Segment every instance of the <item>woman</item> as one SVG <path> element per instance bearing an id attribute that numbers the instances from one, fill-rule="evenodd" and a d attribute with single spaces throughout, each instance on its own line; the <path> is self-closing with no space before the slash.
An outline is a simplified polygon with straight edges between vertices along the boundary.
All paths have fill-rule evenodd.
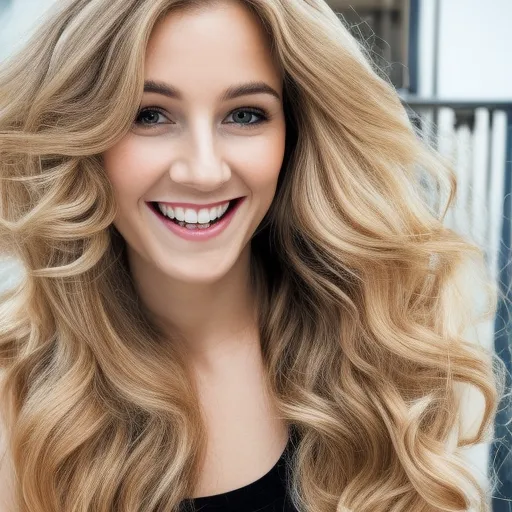
<path id="1" fill-rule="evenodd" d="M 0 323 L 5 451 L 3 478 L 14 511 L 68 511 L 271 510 L 381 512 L 486 509 L 486 497 L 456 451 L 458 446 L 483 442 L 497 407 L 503 375 L 493 371 L 492 354 L 464 339 L 464 330 L 478 320 L 459 277 L 484 269 L 479 249 L 441 225 L 455 187 L 453 172 L 415 133 L 392 86 L 374 71 L 362 51 L 324 0 L 223 0 L 212 2 L 182 0 L 68 0 L 55 11 L 22 52 L 3 67 L 0 77 L 1 231 L 4 252 L 19 258 L 27 272 L 22 284 L 3 298 Z M 461 410 L 457 385 L 475 385 L 486 399 L 484 413 L 476 435 L 464 438 L 458 428 Z M 432 211 L 420 177 L 430 176 L 449 200 L 442 211 Z M 497 301 L 490 286 L 488 314 Z"/>

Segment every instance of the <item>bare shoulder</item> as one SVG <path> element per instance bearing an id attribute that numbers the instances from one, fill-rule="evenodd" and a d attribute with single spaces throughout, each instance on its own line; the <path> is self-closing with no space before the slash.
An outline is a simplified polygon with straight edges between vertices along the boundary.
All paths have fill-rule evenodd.
<path id="1" fill-rule="evenodd" d="M 14 483 L 12 464 L 8 448 L 7 429 L 5 424 L 2 404 L 0 402 L 0 512 L 14 512 L 14 504 L 13 481 Z M 3 385 L 3 371 L 0 369 L 0 389 Z"/>

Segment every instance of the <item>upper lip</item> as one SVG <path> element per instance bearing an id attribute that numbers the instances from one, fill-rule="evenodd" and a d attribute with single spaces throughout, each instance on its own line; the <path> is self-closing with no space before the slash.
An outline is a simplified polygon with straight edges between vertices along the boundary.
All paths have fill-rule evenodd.
<path id="1" fill-rule="evenodd" d="M 224 204 L 237 199 L 240 199 L 240 197 L 235 198 L 214 202 L 215 203 L 201 204 L 193 203 L 177 202 L 155 201 L 161 204 L 172 207 L 177 207 L 197 209 L 206 208 L 211 208 L 219 205 Z"/>

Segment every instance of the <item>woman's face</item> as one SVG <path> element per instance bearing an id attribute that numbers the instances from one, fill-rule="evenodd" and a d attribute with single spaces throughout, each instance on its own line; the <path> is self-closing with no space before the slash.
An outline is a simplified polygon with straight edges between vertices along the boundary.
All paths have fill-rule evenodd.
<path id="1" fill-rule="evenodd" d="M 164 274 L 181 281 L 215 281 L 233 267 L 269 208 L 274 196 L 284 155 L 285 125 L 282 98 L 282 76 L 272 60 L 265 34 L 253 14 L 237 2 L 223 2 L 201 10 L 172 12 L 155 27 L 147 48 L 145 66 L 146 85 L 140 111 L 129 134 L 103 155 L 105 169 L 114 189 L 119 208 L 114 224 L 125 240 L 132 255 L 160 269 Z M 160 212 L 159 203 L 167 217 Z"/>

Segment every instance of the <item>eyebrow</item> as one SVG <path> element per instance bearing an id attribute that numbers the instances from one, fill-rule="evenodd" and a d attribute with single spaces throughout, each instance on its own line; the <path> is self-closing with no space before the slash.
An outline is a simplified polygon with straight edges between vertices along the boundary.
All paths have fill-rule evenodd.
<path id="1" fill-rule="evenodd" d="M 281 98 L 277 91 L 264 82 L 254 81 L 234 85 L 228 88 L 222 95 L 220 99 L 222 101 L 227 101 L 241 96 L 257 94 L 269 94 L 281 101 Z M 181 100 L 184 97 L 180 91 L 166 83 L 152 80 L 149 80 L 144 82 L 144 92 L 160 94 L 170 98 Z"/>

